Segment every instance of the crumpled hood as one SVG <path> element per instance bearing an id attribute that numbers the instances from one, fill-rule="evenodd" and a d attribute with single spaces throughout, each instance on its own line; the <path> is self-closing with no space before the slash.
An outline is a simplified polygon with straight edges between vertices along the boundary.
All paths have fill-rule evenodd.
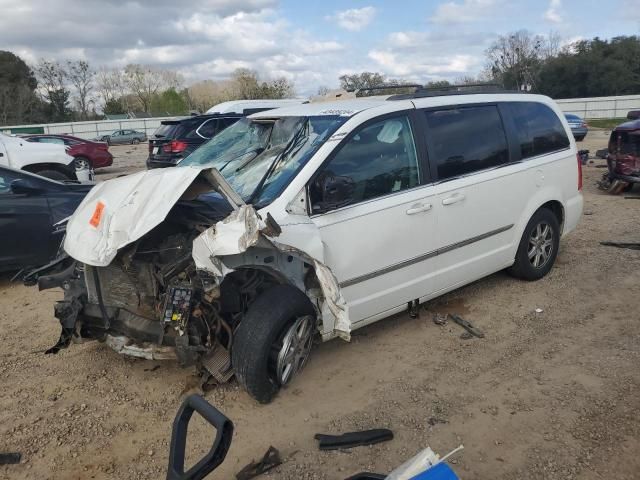
<path id="1" fill-rule="evenodd" d="M 95 266 L 106 266 L 111 262 L 121 248 L 137 240 L 150 231 L 164 220 L 172 208 L 203 169 L 202 167 L 181 167 L 145 171 L 113 179 L 97 184 L 84 199 L 68 223 L 64 249 L 73 258 L 87 264 Z"/>

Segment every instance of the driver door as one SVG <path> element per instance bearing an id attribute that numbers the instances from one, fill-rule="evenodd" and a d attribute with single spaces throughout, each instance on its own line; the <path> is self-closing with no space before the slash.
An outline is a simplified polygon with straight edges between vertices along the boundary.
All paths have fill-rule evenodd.
<path id="1" fill-rule="evenodd" d="M 325 252 L 325 262 L 337 278 L 348 307 L 348 315 L 352 324 L 366 324 L 406 306 L 408 302 L 426 295 L 433 290 L 432 265 L 436 244 L 436 218 L 433 211 L 434 199 L 429 187 L 421 148 L 416 148 L 417 126 L 408 113 L 371 120 L 353 131 L 336 149 L 318 171 L 309 188 L 313 221 L 319 229 Z"/>
<path id="2" fill-rule="evenodd" d="M 4 270 L 26 266 L 36 266 L 45 263 L 49 260 L 51 221 L 48 203 L 44 195 L 38 195 L 16 194 L 11 191 L 11 182 L 24 176 L 18 172 L 0 168 L 0 269 Z"/>

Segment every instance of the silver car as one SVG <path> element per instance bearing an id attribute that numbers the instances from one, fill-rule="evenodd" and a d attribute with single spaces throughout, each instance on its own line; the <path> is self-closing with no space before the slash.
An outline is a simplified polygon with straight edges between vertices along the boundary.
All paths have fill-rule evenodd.
<path id="1" fill-rule="evenodd" d="M 586 122 L 580 117 L 576 115 L 572 114 L 565 114 L 565 117 L 571 129 L 573 135 L 576 141 L 582 141 L 586 136 L 588 132 L 588 126 Z"/>
<path id="2" fill-rule="evenodd" d="M 107 135 L 102 135 L 95 140 L 103 141 L 110 145 L 123 144 L 138 144 L 142 142 L 146 142 L 147 138 L 146 133 L 133 130 L 117 130 Z"/>

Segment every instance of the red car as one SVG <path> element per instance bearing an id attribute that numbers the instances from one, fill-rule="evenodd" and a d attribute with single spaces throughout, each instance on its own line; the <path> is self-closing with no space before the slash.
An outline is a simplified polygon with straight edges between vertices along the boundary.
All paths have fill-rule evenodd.
<path id="1" fill-rule="evenodd" d="M 26 140 L 32 142 L 65 144 L 68 148 L 68 154 L 74 157 L 76 161 L 81 163 L 88 162 L 94 169 L 111 166 L 113 162 L 113 157 L 109 151 L 106 143 L 87 140 L 64 134 L 35 134 L 23 136 Z"/>

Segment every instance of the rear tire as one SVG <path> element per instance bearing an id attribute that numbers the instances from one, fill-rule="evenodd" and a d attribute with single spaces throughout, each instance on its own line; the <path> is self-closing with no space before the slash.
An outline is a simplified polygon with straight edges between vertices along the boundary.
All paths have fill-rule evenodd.
<path id="1" fill-rule="evenodd" d="M 35 174 L 54 180 L 58 181 L 62 181 L 73 180 L 73 179 L 61 172 L 54 170 L 48 170 L 44 170 L 36 171 Z"/>
<path id="2" fill-rule="evenodd" d="M 131 143 L 132 145 L 136 145 L 140 143 L 140 140 L 137 138 L 133 138 L 135 139 L 132 139 Z"/>
<path id="3" fill-rule="evenodd" d="M 529 281 L 538 280 L 545 276 L 552 268 L 558 253 L 560 234 L 559 222 L 555 214 L 547 208 L 542 208 L 535 212 L 525 228 L 516 254 L 515 263 L 507 270 L 510 274 L 517 278 Z"/>
<path id="4" fill-rule="evenodd" d="M 304 332 L 309 335 L 299 350 L 291 353 L 299 359 L 297 366 L 286 379 L 286 384 L 302 369 L 308 357 L 315 330 L 315 312 L 313 306 L 305 294 L 296 288 L 288 285 L 277 285 L 262 293 L 250 306 L 235 333 L 232 348 L 232 364 L 238 381 L 254 399 L 263 404 L 269 403 L 275 396 L 283 385 L 281 376 L 278 369 L 288 340 L 294 332 L 294 326 L 309 322 L 306 327 L 312 330 Z"/>

